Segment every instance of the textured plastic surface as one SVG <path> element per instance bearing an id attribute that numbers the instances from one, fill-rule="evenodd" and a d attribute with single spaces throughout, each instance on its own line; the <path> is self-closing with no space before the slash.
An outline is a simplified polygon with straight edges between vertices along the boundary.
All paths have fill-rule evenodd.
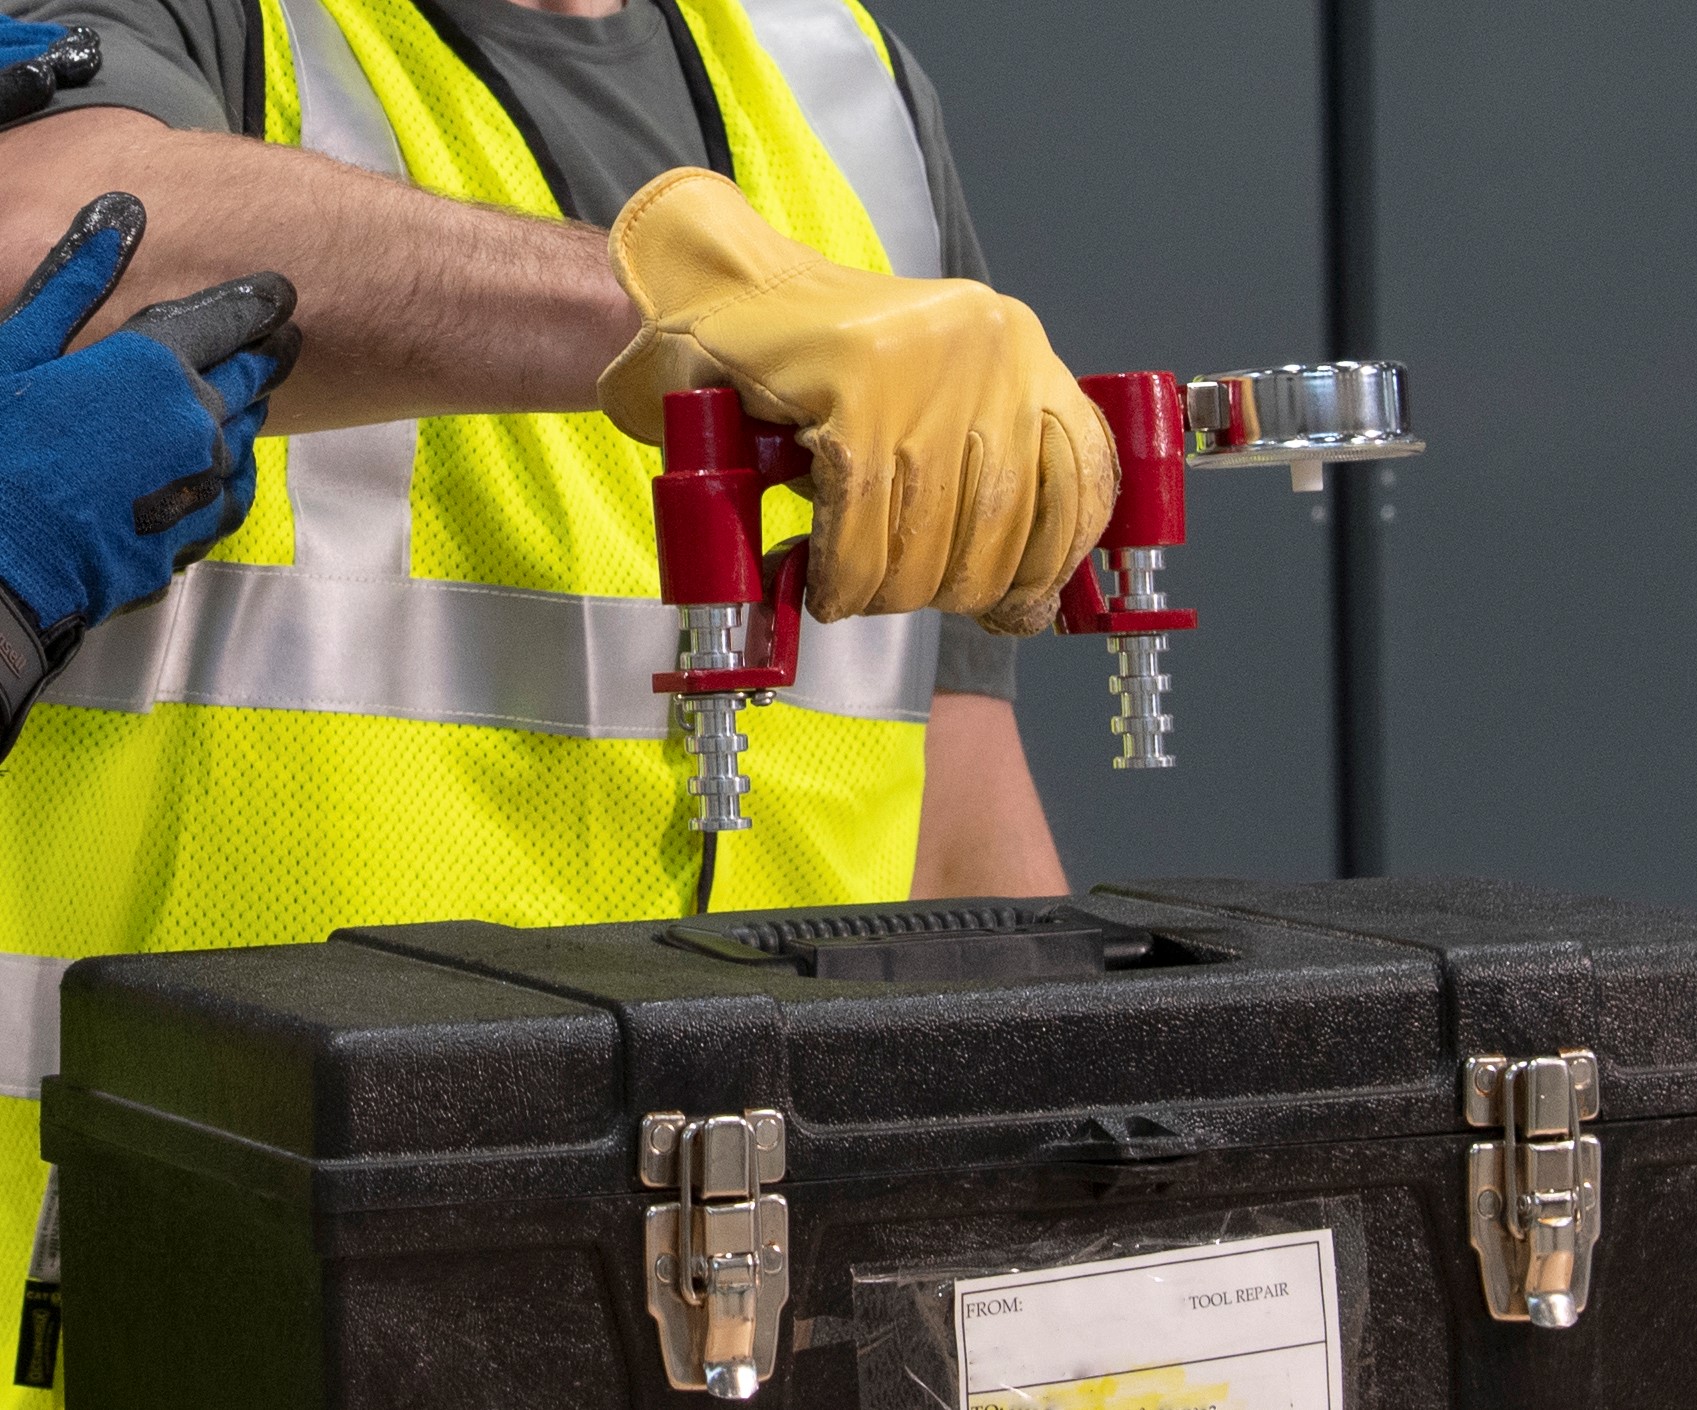
<path id="1" fill-rule="evenodd" d="M 777 966 L 815 978 L 904 982 L 964 981 L 1010 983 L 1037 979 L 1092 978 L 1114 970 L 1197 962 L 1199 957 L 1169 941 L 1158 941 L 1146 931 L 1116 925 L 1063 904 L 1034 911 L 1022 907 L 962 908 L 894 913 L 878 917 L 796 924 L 726 923 L 711 917 L 666 928 L 665 942 L 732 963 Z"/>
<path id="2" fill-rule="evenodd" d="M 76 1410 L 116 1407 L 683 1406 L 705 1402 L 667 1390 L 644 1300 L 635 1137 L 643 1113 L 776 1107 L 787 1117 L 792 1291 L 777 1373 L 756 1404 L 830 1409 L 858 1402 L 852 1269 L 975 1264 L 1036 1243 L 1076 1246 L 1252 1207 L 1343 1197 L 1359 1202 L 1369 1292 L 1356 1374 L 1360 1406 L 1686 1404 L 1697 1348 L 1654 1330 L 1697 1289 L 1697 916 L 1485 883 L 1371 882 L 1295 887 L 1188 881 L 1117 887 L 1071 904 L 1165 945 L 1172 962 L 1045 982 L 849 983 L 741 965 L 660 942 L 670 922 L 522 932 L 472 922 L 345 933 L 328 945 L 83 961 L 66 978 L 62 1073 L 44 1096 L 45 1149 L 62 1165 L 69 1387 Z M 1550 1334 L 1488 1320 L 1465 1224 L 1458 1064 L 1472 1051 L 1530 1054 L 1584 1043 L 1601 1061 L 1605 1209 L 1591 1304 L 1573 1332 Z M 720 919 L 758 934 L 822 934 L 842 917 L 791 913 Z M 886 931 L 907 907 L 864 908 L 859 924 Z M 964 911 L 1015 914 L 1029 904 L 982 899 Z"/>

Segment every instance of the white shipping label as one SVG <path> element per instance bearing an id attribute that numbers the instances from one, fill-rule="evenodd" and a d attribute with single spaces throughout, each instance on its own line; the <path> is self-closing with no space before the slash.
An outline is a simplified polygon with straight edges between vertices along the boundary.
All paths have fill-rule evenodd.
<path id="1" fill-rule="evenodd" d="M 1177 1249 L 1122 1259 L 956 1281 L 955 1304 L 961 1410 L 1311 1410 L 1342 1410 L 1342 1365 L 1335 1256 L 1331 1231 L 1327 1229 Z"/>

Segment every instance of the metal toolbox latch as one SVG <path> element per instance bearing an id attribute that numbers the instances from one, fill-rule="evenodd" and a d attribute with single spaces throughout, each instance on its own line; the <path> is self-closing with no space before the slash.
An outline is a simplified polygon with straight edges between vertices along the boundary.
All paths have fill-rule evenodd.
<path id="1" fill-rule="evenodd" d="M 677 1111 L 646 1115 L 640 1133 L 639 1175 L 646 1188 L 678 1190 L 678 1200 L 650 1206 L 645 1217 L 645 1255 L 648 1307 L 657 1323 L 668 1380 L 676 1390 L 704 1390 L 717 1399 L 748 1400 L 774 1371 L 780 1316 L 789 1294 L 787 1200 L 761 1188 L 782 1179 L 785 1171 L 785 1122 L 780 1112 L 753 1110 L 692 1120 Z"/>
<path id="2" fill-rule="evenodd" d="M 1511 1061 L 1500 1054 L 1470 1058 L 1464 1069 L 1463 1108 L 1469 1125 L 1502 1128 L 1503 1140 L 1477 1143 L 1469 1151 L 1467 1185 L 1471 1241 L 1479 1255 L 1486 1299 L 1493 1319 L 1529 1322 L 1541 1328 L 1570 1328 L 1586 1306 L 1593 1250 L 1600 1232 L 1601 1148 L 1599 1138 L 1582 1133 L 1582 1122 L 1596 1120 L 1600 1107 L 1598 1067 L 1593 1052 L 1564 1049 L 1559 1056 Z"/>

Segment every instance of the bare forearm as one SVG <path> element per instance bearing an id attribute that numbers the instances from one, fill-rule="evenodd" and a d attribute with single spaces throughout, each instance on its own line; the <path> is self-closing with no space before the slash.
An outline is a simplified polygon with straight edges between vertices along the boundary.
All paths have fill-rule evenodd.
<path id="1" fill-rule="evenodd" d="M 915 900 L 987 894 L 1021 896 L 1065 894 L 1069 887 L 1021 745 L 1012 706 L 1003 701 L 978 695 L 939 693 L 934 700 L 926 748 L 926 774 L 918 854 L 912 893 Z"/>
<path id="2" fill-rule="evenodd" d="M 59 115 L 0 135 L 0 302 L 16 288 L 84 201 L 109 189 L 139 195 L 148 210 L 149 231 L 133 268 L 92 333 L 107 331 L 139 307 L 261 269 L 276 269 L 296 282 L 304 343 L 298 371 L 275 398 L 269 431 L 287 432 L 432 414 L 592 408 L 598 374 L 637 330 L 634 312 L 611 275 L 602 231 L 454 202 L 307 153 L 220 134 L 176 132 L 138 113 L 92 108 Z"/>

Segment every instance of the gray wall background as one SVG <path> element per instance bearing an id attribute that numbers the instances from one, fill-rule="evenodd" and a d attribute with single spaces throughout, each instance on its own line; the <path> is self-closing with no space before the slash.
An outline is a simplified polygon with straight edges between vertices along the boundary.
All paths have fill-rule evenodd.
<path id="1" fill-rule="evenodd" d="M 1382 338 L 1417 369 L 1419 408 L 1434 449 L 1397 484 L 1382 557 L 1389 861 L 1396 870 L 1478 871 L 1635 896 L 1697 903 L 1697 677 L 1690 660 L 1697 629 L 1697 503 L 1693 331 L 1697 323 L 1697 7 L 1619 0 L 1608 5 L 1426 2 L 1376 6 L 1377 159 L 1375 316 Z"/>
<path id="2" fill-rule="evenodd" d="M 1697 488 L 1685 463 L 1697 438 L 1691 331 L 1697 276 L 1697 7 L 1514 0 L 1216 0 L 1171 7 L 1121 0 L 874 1 L 875 11 L 910 44 L 942 93 L 960 168 L 998 286 L 1032 303 L 1077 372 L 1163 366 L 1183 375 L 1333 355 L 1390 355 L 1409 362 L 1427 456 L 1359 479 L 1354 592 L 1373 607 L 1353 636 L 1333 641 L 1332 524 L 1336 497 L 1293 496 L 1275 471 L 1191 473 L 1189 545 L 1168 552 L 1170 600 L 1202 611 L 1201 630 L 1173 638 L 1176 770 L 1144 774 L 1111 771 L 1105 648 L 1093 640 L 1038 639 L 1023 655 L 1021 727 L 1074 884 L 1134 874 L 1336 875 L 1342 852 L 1334 666 L 1361 674 L 1378 697 L 1377 763 L 1356 757 L 1349 782 L 1371 805 L 1350 815 L 1356 849 L 1385 871 L 1495 874 L 1617 894 L 1696 903 L 1697 680 L 1687 649 L 1697 623 Z M 1339 347 L 1330 332 L 1332 232 L 1360 259 L 1349 324 L 1370 346 Z M 1345 103 L 1329 103 L 1327 30 L 1343 8 L 1353 33 Z M 1327 134 L 1342 123 L 1364 156 L 1341 194 L 1326 184 Z"/>
<path id="3" fill-rule="evenodd" d="M 1159 6 L 1113 0 L 948 4 L 927 0 L 874 0 L 874 9 L 911 47 L 941 92 L 956 156 L 996 284 L 1036 308 L 1060 354 L 1077 373 L 1164 367 L 1184 377 L 1234 367 L 1319 357 L 1325 349 L 1319 74 L 1313 6 L 1288 0 L 1211 6 Z M 1293 495 L 1279 472 L 1236 471 L 1189 477 L 1187 545 L 1167 551 L 1169 602 L 1199 609 L 1200 629 L 1171 637 L 1174 770 L 1112 771 L 1108 656 L 1102 639 L 1037 638 L 1022 654 L 1020 722 L 1028 753 L 1074 885 L 1116 876 L 1219 872 L 1298 877 L 1329 874 L 1335 853 L 1328 525 L 1313 521 L 1317 500 Z M 1239 49 L 1230 65 L 1198 64 L 1196 53 Z"/>

